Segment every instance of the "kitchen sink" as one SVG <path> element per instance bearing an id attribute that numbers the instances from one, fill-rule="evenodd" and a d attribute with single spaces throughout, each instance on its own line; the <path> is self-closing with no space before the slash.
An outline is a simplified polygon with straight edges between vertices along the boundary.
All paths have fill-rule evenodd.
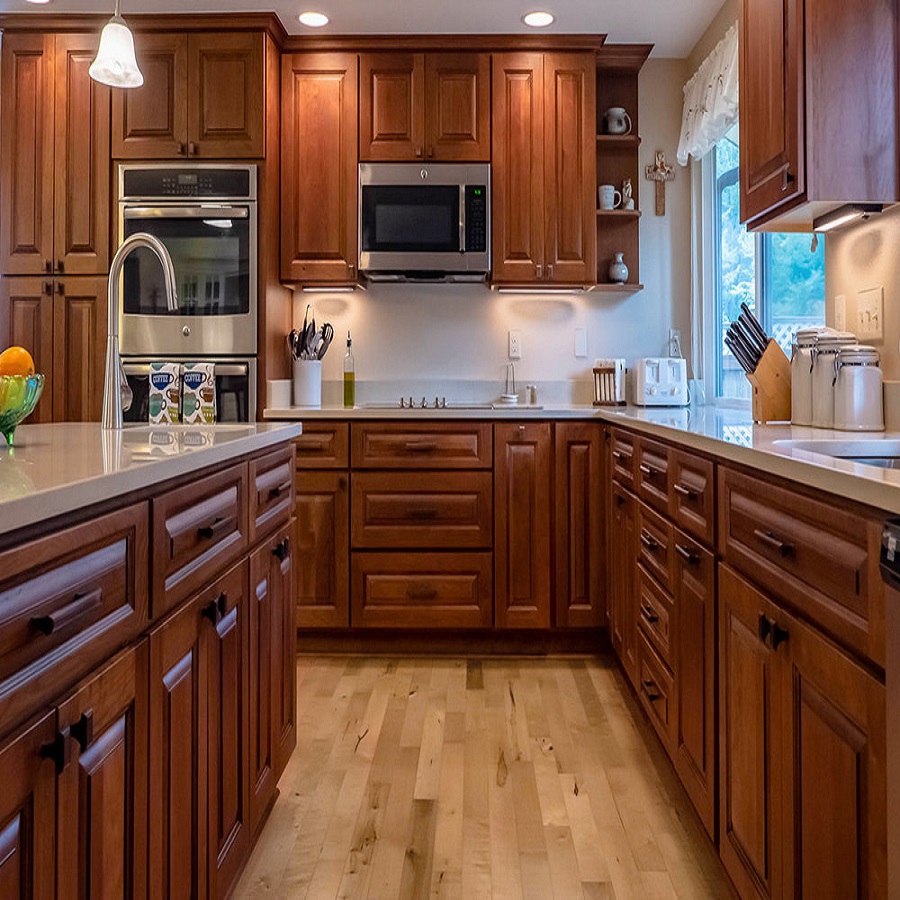
<path id="1" fill-rule="evenodd" d="M 774 446 L 787 450 L 819 454 L 856 463 L 875 466 L 888 469 L 900 469 L 900 440 L 876 438 L 842 439 L 776 440 Z"/>

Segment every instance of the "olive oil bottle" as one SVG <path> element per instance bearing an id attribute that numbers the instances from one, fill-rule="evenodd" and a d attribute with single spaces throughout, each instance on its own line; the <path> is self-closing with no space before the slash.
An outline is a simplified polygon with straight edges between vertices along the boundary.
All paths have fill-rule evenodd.
<path id="1" fill-rule="evenodd" d="M 343 404 L 345 408 L 353 408 L 355 405 L 355 367 L 354 358 L 352 352 L 352 342 L 350 330 L 348 330 L 347 341 L 347 351 L 343 363 Z"/>

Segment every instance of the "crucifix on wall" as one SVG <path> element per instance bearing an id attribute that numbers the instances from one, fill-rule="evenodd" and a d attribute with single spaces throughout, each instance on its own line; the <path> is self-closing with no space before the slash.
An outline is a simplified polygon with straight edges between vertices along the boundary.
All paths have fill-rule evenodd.
<path id="1" fill-rule="evenodd" d="M 665 188 L 666 182 L 674 180 L 675 176 L 674 168 L 666 163 L 664 151 L 657 151 L 655 155 L 655 164 L 645 166 L 645 175 L 646 179 L 655 183 L 655 215 L 660 216 L 665 215 Z"/>

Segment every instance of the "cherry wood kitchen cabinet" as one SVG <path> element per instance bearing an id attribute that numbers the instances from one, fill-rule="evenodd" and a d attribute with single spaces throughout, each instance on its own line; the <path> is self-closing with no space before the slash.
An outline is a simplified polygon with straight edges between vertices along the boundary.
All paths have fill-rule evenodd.
<path id="1" fill-rule="evenodd" d="M 360 56 L 359 106 L 360 122 L 360 161 L 488 161 L 490 157 L 491 102 L 490 59 L 488 54 L 468 53 L 367 53 Z"/>
<path id="2" fill-rule="evenodd" d="M 96 54 L 96 34 L 11 33 L 3 35 L 0 108 L 4 128 L 0 137 L 0 272 L 4 275 L 102 275 L 108 270 L 110 229 L 110 89 L 91 80 L 87 71 Z"/>
<path id="3" fill-rule="evenodd" d="M 493 56 L 492 216 L 492 276 L 494 283 L 537 283 L 592 284 L 596 282 L 596 58 L 590 53 L 499 53 Z"/>
<path id="4" fill-rule="evenodd" d="M 550 597 L 551 497 L 551 431 L 548 423 L 497 423 L 494 427 L 494 513 L 495 625 L 500 628 L 548 628 L 551 623 Z"/>
<path id="5" fill-rule="evenodd" d="M 556 625 L 562 627 L 599 627 L 605 620 L 604 588 L 606 581 L 606 563 L 604 550 L 606 497 L 603 433 L 597 423 L 556 423 L 555 428 L 555 473 Z"/>
<path id="6" fill-rule="evenodd" d="M 168 159 L 187 158 L 220 159 L 252 159 L 265 157 L 266 80 L 265 73 L 266 36 L 261 32 L 174 33 L 140 33 L 136 43 L 138 63 L 145 77 L 144 87 L 114 93 L 112 115 L 112 156 L 117 159 Z"/>
<path id="7" fill-rule="evenodd" d="M 632 685 L 637 683 L 637 546 L 636 499 L 618 483 L 611 487 L 608 547 L 609 569 L 609 626 L 612 645 Z"/>
<path id="8" fill-rule="evenodd" d="M 281 278 L 290 283 L 347 283 L 356 281 L 358 198 L 358 132 L 357 97 L 358 62 L 355 53 L 294 53 L 282 57 Z"/>

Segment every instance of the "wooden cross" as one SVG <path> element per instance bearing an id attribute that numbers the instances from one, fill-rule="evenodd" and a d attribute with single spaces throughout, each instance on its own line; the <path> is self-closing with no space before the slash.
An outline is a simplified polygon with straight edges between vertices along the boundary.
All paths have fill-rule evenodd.
<path id="1" fill-rule="evenodd" d="M 665 186 L 666 182 L 674 180 L 675 176 L 674 168 L 666 163 L 664 151 L 657 151 L 655 157 L 655 164 L 645 166 L 645 176 L 647 180 L 655 182 L 655 215 L 660 216 L 665 215 Z"/>

